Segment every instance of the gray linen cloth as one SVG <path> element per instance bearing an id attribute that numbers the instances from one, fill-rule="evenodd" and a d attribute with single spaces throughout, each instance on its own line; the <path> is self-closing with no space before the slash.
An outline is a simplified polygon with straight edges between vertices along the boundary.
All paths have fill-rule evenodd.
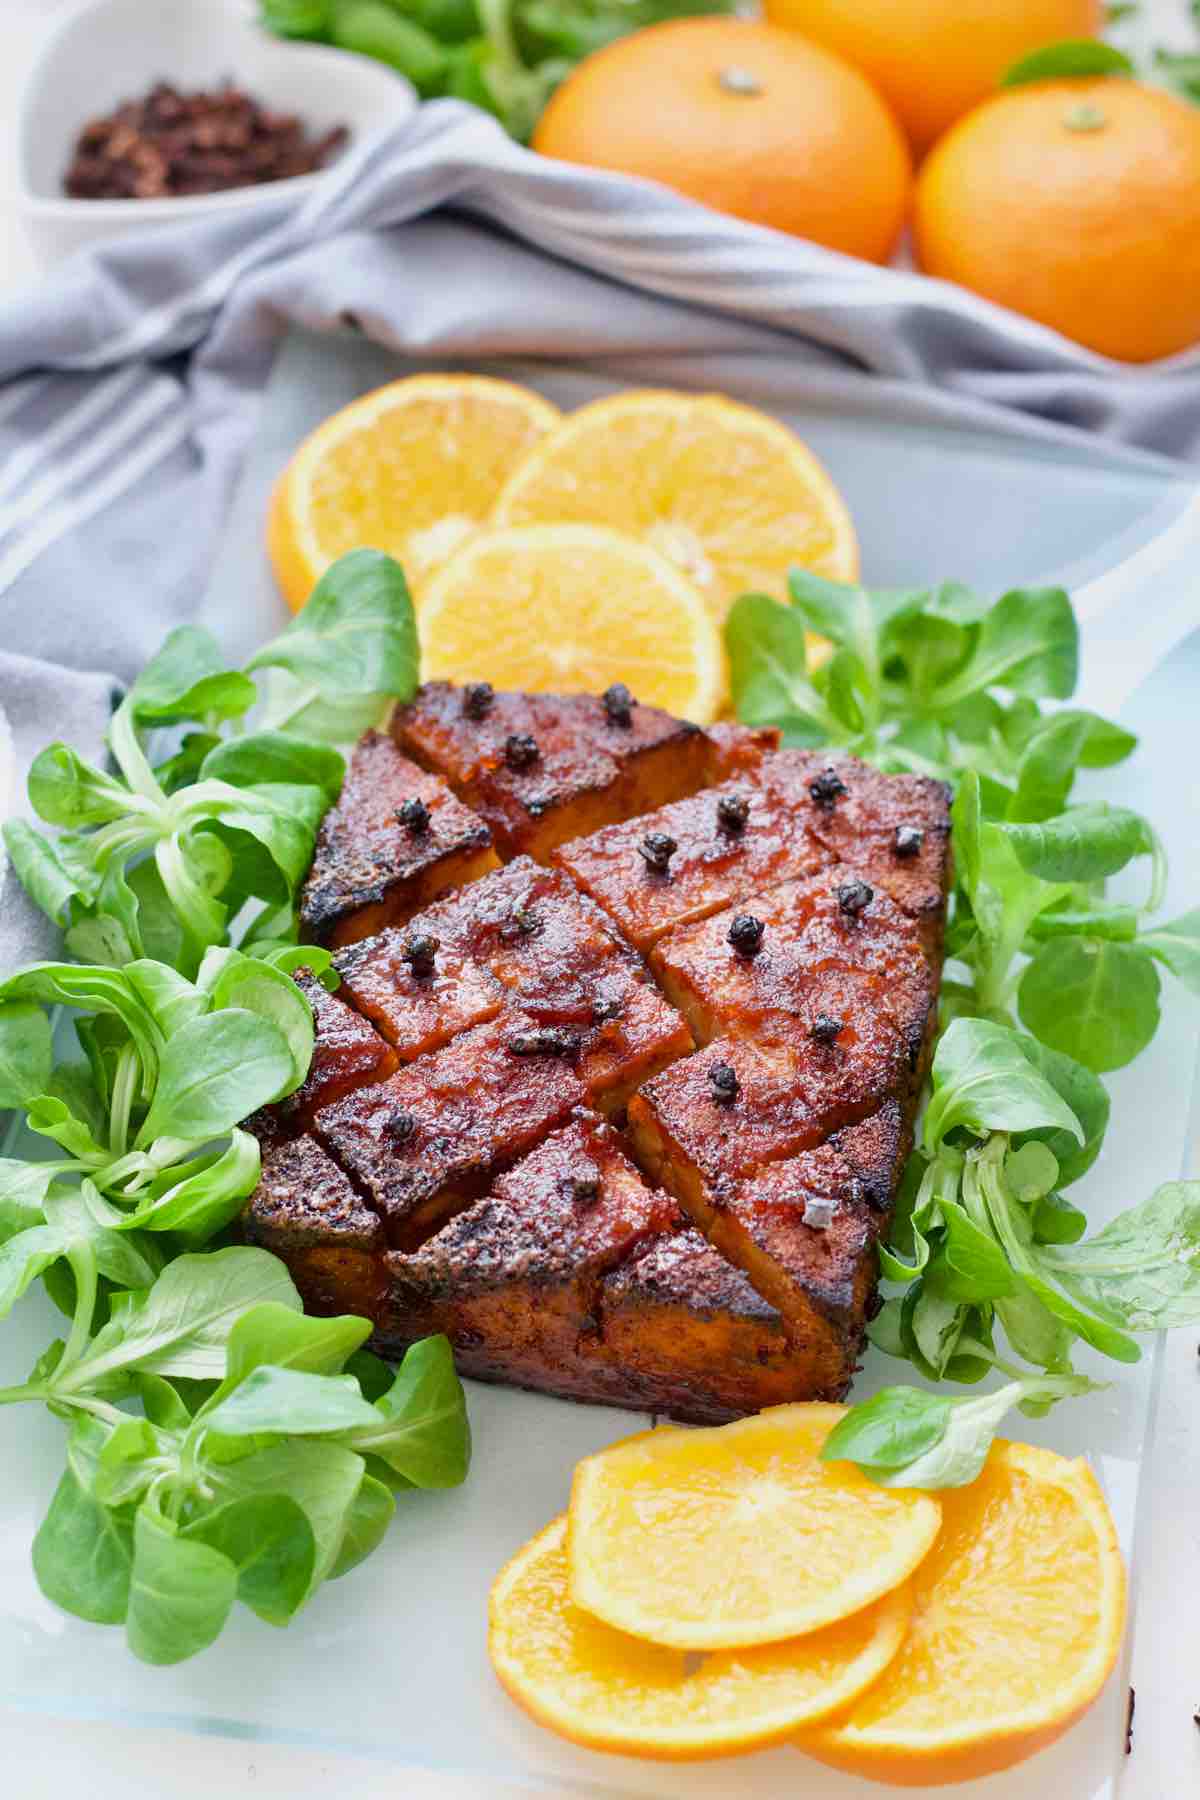
<path id="1" fill-rule="evenodd" d="M 324 331 L 350 326 L 412 356 L 662 359 L 750 354 L 844 392 L 850 409 L 869 380 L 897 416 L 985 422 L 1036 443 L 1101 434 L 1154 461 L 1200 459 L 1200 350 L 1143 369 L 1117 365 L 951 286 L 900 270 L 881 269 L 706 211 L 650 183 L 554 163 L 521 149 L 478 109 L 447 100 L 423 107 L 390 134 L 361 142 L 300 203 L 265 189 L 259 204 L 222 219 L 138 233 L 78 257 L 0 308 L 0 702 L 16 726 L 19 763 L 54 733 L 96 757 L 111 687 L 130 678 L 171 626 L 195 615 L 276 346 L 291 324 Z M 0 901 L 0 969 L 48 948 L 54 936 L 37 921 L 10 877 Z"/>

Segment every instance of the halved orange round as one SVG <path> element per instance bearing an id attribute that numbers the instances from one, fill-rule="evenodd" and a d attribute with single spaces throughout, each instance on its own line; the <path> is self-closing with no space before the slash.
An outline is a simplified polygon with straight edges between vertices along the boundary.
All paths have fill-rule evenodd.
<path id="1" fill-rule="evenodd" d="M 718 620 L 740 594 L 758 590 L 785 599 L 787 571 L 795 564 L 832 580 L 852 580 L 858 573 L 857 543 L 848 510 L 825 469 L 794 431 L 756 409 L 720 396 L 638 389 L 584 405 L 532 448 L 512 475 L 496 503 L 495 524 L 513 526 L 555 521 L 605 524 L 641 539 L 679 565 L 700 588 Z"/>
<path id="2" fill-rule="evenodd" d="M 724 690 L 725 670 L 720 633 L 698 590 L 677 567 L 638 540 L 595 526 L 545 525 L 479 533 L 430 579 L 419 607 L 423 676 L 428 680 L 489 680 L 496 688 L 543 692 L 602 692 L 615 681 L 628 681 L 642 701 L 702 724 L 716 716 Z"/>
<path id="3" fill-rule="evenodd" d="M 573 1601 L 618 1630 L 678 1649 L 707 1650 L 773 1642 L 820 1629 L 866 1607 L 904 1582 L 930 1550 L 941 1523 L 940 1503 L 930 1494 L 875 1486 L 853 1464 L 821 1462 L 819 1448 L 846 1408 L 813 1403 L 779 1406 L 724 1427 L 637 1436 L 581 1461 L 576 1470 L 570 1504 L 569 1558 Z"/>
<path id="4" fill-rule="evenodd" d="M 450 373 L 417 376 L 391 383 L 360 398 L 324 421 L 298 449 L 277 483 L 268 520 L 268 547 L 278 583 L 289 604 L 298 610 L 330 563 L 345 552 L 364 546 L 384 551 L 399 559 L 414 592 L 419 592 L 432 571 L 489 518 L 496 499 L 513 466 L 562 417 L 555 406 L 527 388 L 495 379 Z"/>
<path id="5" fill-rule="evenodd" d="M 565 1516 L 560 1516 L 512 1558 L 493 1584 L 489 1613 L 489 1651 L 496 1673 L 511 1697 L 539 1722 L 575 1742 L 594 1749 L 662 1759 L 697 1759 L 731 1754 L 786 1740 L 800 1726 L 847 1705 L 881 1674 L 902 1643 L 911 1611 L 907 1584 L 851 1618 L 803 1638 L 746 1650 L 699 1655 L 655 1646 L 614 1630 L 572 1604 L 568 1582 Z"/>
<path id="6" fill-rule="evenodd" d="M 1056 1740 L 1099 1694 L 1119 1652 L 1125 1616 L 1125 1574 L 1111 1517 L 1095 1478 L 1083 1460 L 1070 1460 L 1042 1449 L 998 1440 L 975 1483 L 942 1493 L 942 1535 L 913 1578 L 915 1605 L 910 1635 L 880 1681 L 835 1722 L 797 1738 L 798 1747 L 822 1761 L 873 1781 L 922 1788 L 976 1777 L 1009 1767 Z"/>

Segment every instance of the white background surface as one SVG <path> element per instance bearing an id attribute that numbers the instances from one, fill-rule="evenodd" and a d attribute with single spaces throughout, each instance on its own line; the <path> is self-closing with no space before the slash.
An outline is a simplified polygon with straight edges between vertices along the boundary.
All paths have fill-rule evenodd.
<path id="1" fill-rule="evenodd" d="M 1184 1800 L 1200 1795 L 1200 1734 L 1191 1719 L 1200 1706 L 1200 1383 L 1195 1332 L 1177 1332 L 1168 1340 L 1164 1383 L 1149 1483 L 1151 1502 L 1142 1520 L 1133 1668 L 1138 1697 L 1133 1753 L 1126 1770 L 1119 1800 Z M 403 1795 L 403 1800 L 480 1800 L 478 1785 L 397 1772 L 380 1763 L 178 1734 L 41 1720 L 0 1711 L 0 1792 L 14 1800 L 55 1800 L 73 1790 L 99 1800 L 207 1800 L 216 1792 L 241 1800 L 331 1800 L 352 1794 L 362 1800 Z M 0 122 L 7 126 L 37 38 L 65 0 L 0 0 Z M 13 204 L 13 158 L 8 147 L 0 157 L 0 296 L 36 276 Z M 533 1800 L 533 1792 L 488 1782 L 487 1800 Z M 1154 10 L 1167 22 L 1178 16 L 1175 0 L 1153 0 Z M 731 1800 L 738 1790 L 734 1763 L 729 1788 Z M 882 1790 L 864 1785 L 864 1799 Z"/>

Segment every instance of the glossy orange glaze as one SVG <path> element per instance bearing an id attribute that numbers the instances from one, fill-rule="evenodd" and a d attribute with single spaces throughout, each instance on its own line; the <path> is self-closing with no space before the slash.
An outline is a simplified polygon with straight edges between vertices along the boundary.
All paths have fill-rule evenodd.
<path id="1" fill-rule="evenodd" d="M 786 750 L 766 760 L 749 780 L 779 806 L 795 808 L 806 820 L 810 832 L 832 861 L 855 865 L 872 885 L 882 888 L 906 914 L 920 925 L 927 953 L 940 962 L 941 933 L 950 881 L 950 792 L 944 783 L 922 776 L 885 774 L 858 759 L 822 751 Z M 848 790 L 827 806 L 813 802 L 810 783 L 832 768 Z M 923 836 L 916 855 L 898 855 L 895 834 L 900 827 L 915 827 Z"/>
<path id="2" fill-rule="evenodd" d="M 900 1108 L 892 1103 L 864 1123 L 846 1129 L 815 1149 L 764 1168 L 745 1181 L 727 1183 L 706 1196 L 703 1223 L 715 1247 L 737 1265 L 780 1310 L 812 1390 L 834 1399 L 848 1386 L 863 1339 L 868 1300 L 876 1279 L 875 1245 L 887 1222 L 892 1197 L 908 1144 Z"/>
<path id="3" fill-rule="evenodd" d="M 476 1376 L 536 1385 L 549 1367 L 560 1381 L 595 1382 L 588 1365 L 580 1363 L 580 1340 L 599 1331 L 594 1292 L 603 1274 L 674 1217 L 674 1202 L 648 1188 L 624 1152 L 618 1135 L 594 1115 L 582 1110 L 494 1184 L 488 1196 L 450 1222 L 412 1256 L 389 1254 L 390 1302 L 380 1324 L 380 1340 L 392 1344 L 442 1330 L 450 1337 L 463 1368 Z"/>
<path id="4" fill-rule="evenodd" d="M 553 860 L 605 909 L 631 941 L 645 952 L 668 930 L 718 911 L 744 895 L 786 879 L 814 874 L 833 858 L 808 832 L 805 819 L 790 800 L 780 805 L 771 794 L 752 788 L 742 777 L 559 847 Z M 648 834 L 664 833 L 677 843 L 665 873 L 650 868 L 638 850 Z M 749 798 L 750 808 L 745 826 L 737 831 L 721 826 L 719 803 L 725 795 Z"/>
<path id="5" fill-rule="evenodd" d="M 505 1005 L 505 992 L 486 968 L 478 966 L 462 943 L 456 940 L 449 922 L 435 917 L 442 905 L 457 913 L 463 894 L 455 894 L 448 901 L 423 910 L 403 927 L 392 927 L 339 951 L 334 963 L 342 977 L 342 992 L 373 1021 L 394 1047 L 400 1061 L 407 1062 L 434 1051 L 465 1030 L 496 1016 Z M 431 972 L 418 975 L 403 953 L 416 937 L 433 935 L 439 938 Z M 490 879 L 486 877 L 461 893 L 470 893 Z"/>
<path id="6" fill-rule="evenodd" d="M 503 854 L 546 858 L 556 844 L 694 790 L 707 778 L 708 742 L 701 730 L 649 706 L 633 705 L 627 724 L 612 720 L 598 696 L 496 693 L 483 717 L 472 717 L 461 689 L 441 682 L 423 685 L 414 700 L 395 712 L 392 728 L 400 748 L 428 768 L 438 771 L 488 823 Z M 505 749 L 509 738 L 532 740 L 537 754 L 523 766 L 513 767 Z"/>
<path id="7" fill-rule="evenodd" d="M 749 727 L 733 721 L 721 721 L 706 728 L 710 746 L 708 763 L 709 781 L 714 785 L 760 768 L 765 757 L 778 750 L 781 733 L 774 727 Z"/>
<path id="8" fill-rule="evenodd" d="M 404 920 L 443 891 L 475 879 L 497 863 L 486 826 L 454 796 L 447 784 L 401 755 L 388 735 L 368 731 L 354 750 L 338 802 L 327 814 L 319 831 L 313 865 L 301 897 L 301 927 L 308 940 L 341 946 Z M 419 800 L 428 810 L 428 826 L 416 831 L 398 820 L 398 811 L 408 800 Z"/>
<path id="9" fill-rule="evenodd" d="M 402 1249 L 422 1240 L 442 1219 L 482 1192 L 493 1173 L 526 1153 L 586 1098 L 583 1086 L 570 1061 L 558 1055 L 513 1055 L 510 1048 L 514 1039 L 534 1026 L 519 1015 L 506 1015 L 472 1028 L 432 1054 L 408 1065 L 383 1084 L 360 1090 L 318 1114 L 315 1125 L 322 1142 L 384 1220 L 390 1243 Z"/>
<path id="10" fill-rule="evenodd" d="M 361 1017 L 339 994 L 331 994 L 306 970 L 297 970 L 294 978 L 313 1009 L 315 1034 L 313 1053 L 307 1078 L 296 1093 L 278 1104 L 276 1111 L 281 1120 L 286 1120 L 290 1127 L 309 1126 L 316 1111 L 362 1085 L 387 1078 L 397 1068 L 397 1055 L 367 1020 Z"/>
<path id="11" fill-rule="evenodd" d="M 684 1013 L 700 1043 L 724 1033 L 786 1047 L 806 1038 L 818 1018 L 843 1021 L 846 1033 L 861 1036 L 868 1022 L 881 1015 L 895 1030 L 914 1071 L 918 1065 L 937 996 L 937 981 L 921 946 L 918 929 L 879 887 L 863 910 L 849 913 L 839 904 L 837 888 L 866 877 L 857 867 L 842 865 L 817 876 L 752 895 L 706 920 L 667 933 L 650 955 L 651 966 L 667 995 Z M 754 919 L 762 928 L 758 948 L 741 952 L 729 936 L 738 917 Z"/>
<path id="12" fill-rule="evenodd" d="M 638 1161 L 688 1204 L 694 1194 L 726 1181 L 743 1179 L 765 1166 L 813 1148 L 842 1127 L 865 1118 L 890 1099 L 907 1091 L 910 1078 L 895 1031 L 886 1022 L 863 1019 L 860 1030 L 848 1028 L 833 1046 L 804 1041 L 791 1052 L 765 1051 L 740 1040 L 722 1037 L 646 1085 L 629 1105 L 629 1124 Z M 730 1102 L 718 1097 L 712 1074 L 720 1065 L 734 1069 L 739 1091 Z"/>

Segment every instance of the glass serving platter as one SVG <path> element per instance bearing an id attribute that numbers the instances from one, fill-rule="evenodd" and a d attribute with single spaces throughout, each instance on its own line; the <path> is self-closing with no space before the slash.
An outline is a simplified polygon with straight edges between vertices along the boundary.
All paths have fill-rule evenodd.
<path id="1" fill-rule="evenodd" d="M 278 1634 L 240 1608 L 216 1647 L 176 1669 L 150 1669 L 130 1657 L 119 1634 L 65 1617 L 40 1596 L 28 1550 L 61 1469 L 61 1425 L 33 1408 L 0 1409 L 0 1703 L 41 1712 L 220 1733 L 381 1756 L 395 1765 L 473 1775 L 482 1794 L 510 1779 L 557 1793 L 758 1799 L 800 1789 L 812 1800 L 850 1800 L 864 1785 L 781 1750 L 685 1769 L 578 1751 L 531 1724 L 498 1689 L 485 1656 L 486 1596 L 493 1575 L 515 1548 L 564 1506 L 576 1459 L 645 1424 L 644 1417 L 468 1383 L 475 1451 L 469 1482 L 457 1493 L 408 1496 L 384 1547 L 363 1568 L 324 1590 L 296 1625 Z M 866 579 L 879 584 L 911 584 L 954 576 L 994 592 L 1018 582 L 1084 581 L 1114 568 L 1180 516 L 1193 491 L 1143 458 L 1023 442 L 1011 433 L 892 422 L 867 383 L 853 411 L 800 368 L 792 392 L 764 391 L 751 357 L 649 368 L 626 359 L 609 369 L 488 362 L 471 366 L 529 381 L 568 407 L 614 387 L 650 382 L 717 388 L 769 407 L 798 428 L 830 466 L 860 526 Z M 295 336 L 281 355 L 213 579 L 206 616 L 235 654 L 279 627 L 280 611 L 260 548 L 265 499 L 275 474 L 306 430 L 358 392 L 420 366 L 358 341 Z M 1197 1065 L 1198 1013 L 1175 984 L 1164 984 L 1164 1023 L 1149 1052 L 1111 1080 L 1114 1120 L 1103 1155 L 1077 1194 L 1098 1224 L 1185 1167 Z M 1087 780 L 1084 791 L 1150 810 L 1172 853 L 1171 908 L 1181 912 L 1200 890 L 1200 794 L 1194 781 L 1195 695 L 1200 689 L 1200 631 L 1133 693 L 1122 715 L 1144 740 L 1132 764 Z M 1140 1472 L 1152 1427 L 1159 1355 L 1151 1340 L 1138 1367 L 1117 1371 L 1114 1386 L 1019 1430 L 1064 1453 L 1089 1456 L 1108 1494 L 1127 1552 L 1135 1561 Z M 1021 1768 L 972 1785 L 971 1795 L 1036 1800 L 1054 1791 L 1081 1800 L 1111 1797 L 1123 1756 L 1127 1654 L 1099 1705 L 1059 1744 Z M 50 1302 L 30 1297 L 0 1329 L 0 1383 L 20 1379 L 58 1328 Z M 855 1391 L 861 1397 L 907 1371 L 872 1352 Z"/>

